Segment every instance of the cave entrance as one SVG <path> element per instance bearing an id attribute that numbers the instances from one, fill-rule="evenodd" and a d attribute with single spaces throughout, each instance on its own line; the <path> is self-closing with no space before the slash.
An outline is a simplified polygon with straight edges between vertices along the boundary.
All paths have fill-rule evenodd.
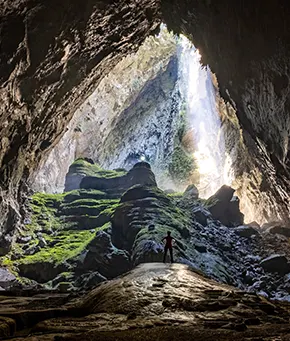
<path id="1" fill-rule="evenodd" d="M 62 192 L 65 186 L 65 177 L 69 167 L 77 158 L 89 158 L 105 169 L 124 168 L 128 170 L 138 161 L 145 160 L 150 163 L 156 176 L 159 187 L 167 190 L 182 191 L 193 182 L 198 188 L 202 198 L 208 197 L 224 184 L 230 185 L 233 179 L 230 154 L 226 149 L 225 134 L 222 123 L 226 118 L 227 109 L 220 97 L 216 80 L 209 67 L 201 65 L 199 52 L 185 36 L 178 37 L 168 32 L 165 25 L 161 25 L 160 33 L 156 36 L 147 38 L 136 54 L 131 55 L 121 61 L 101 83 L 95 91 L 75 113 L 67 131 L 42 165 L 36 176 L 33 186 L 35 190 L 49 192 Z"/>

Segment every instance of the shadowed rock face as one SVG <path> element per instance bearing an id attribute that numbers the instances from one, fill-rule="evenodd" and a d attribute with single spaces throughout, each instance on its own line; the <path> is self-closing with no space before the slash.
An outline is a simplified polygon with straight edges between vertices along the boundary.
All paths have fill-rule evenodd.
<path id="1" fill-rule="evenodd" d="M 150 340 L 207 340 L 263 340 L 283 337 L 286 341 L 289 336 L 289 317 L 290 307 L 289 303 L 270 302 L 262 297 L 237 290 L 232 287 L 220 284 L 192 271 L 185 265 L 177 264 L 168 266 L 160 263 L 149 263 L 141 265 L 121 278 L 100 285 L 87 295 L 74 300 L 66 295 L 47 293 L 41 296 L 7 298 L 0 296 L 1 305 L 0 312 L 0 336 L 5 338 L 19 333 L 15 330 L 22 331 L 17 340 L 76 340 Z"/>
<path id="2" fill-rule="evenodd" d="M 20 217 L 18 204 L 24 201 L 21 194 L 25 187 L 25 181 L 57 139 L 65 132 L 65 128 L 75 110 L 96 87 L 100 81 L 114 66 L 123 57 L 128 53 L 136 50 L 146 37 L 155 30 L 159 21 L 158 3 L 152 0 L 146 0 L 138 2 L 108 1 L 88 1 L 84 3 L 77 1 L 64 1 L 60 5 L 59 1 L 12 1 L 0 0 L 0 41 L 1 45 L 0 56 L 0 118 L 1 122 L 0 135 L 1 142 L 0 157 L 1 198 L 0 233 L 6 234 L 6 240 L 2 241 L 3 248 L 9 245 L 10 240 L 7 233 L 14 230 L 16 224 Z"/>
<path id="3" fill-rule="evenodd" d="M 221 221 L 224 225 L 229 226 L 238 226 L 243 224 L 243 215 L 240 211 L 239 206 L 239 201 L 237 197 L 233 197 L 235 190 L 228 186 L 224 185 L 212 196 L 207 200 L 209 206 L 209 210 L 215 219 Z"/>

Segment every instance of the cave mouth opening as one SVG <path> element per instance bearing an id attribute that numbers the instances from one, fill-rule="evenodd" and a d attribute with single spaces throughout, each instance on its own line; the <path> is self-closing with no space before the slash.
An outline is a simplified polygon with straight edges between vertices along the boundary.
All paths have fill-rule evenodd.
<path id="1" fill-rule="evenodd" d="M 75 159 L 87 157 L 107 169 L 124 168 L 128 170 L 137 162 L 141 160 L 148 161 L 156 175 L 158 185 L 163 189 L 182 191 L 193 182 L 198 188 L 202 198 L 208 197 L 224 184 L 230 185 L 233 177 L 230 157 L 225 148 L 225 138 L 222 129 L 222 118 L 219 109 L 220 98 L 216 79 L 208 67 L 201 64 L 199 52 L 185 36 L 175 36 L 167 31 L 166 25 L 162 24 L 158 35 L 149 37 L 136 53 L 127 57 L 119 63 L 75 113 L 67 131 L 37 172 L 33 180 L 32 187 L 37 191 L 52 192 L 60 192 L 64 189 L 65 177 L 69 167 Z"/>
<path id="2" fill-rule="evenodd" d="M 76 159 L 86 158 L 91 160 L 107 170 L 122 169 L 130 170 L 137 161 L 146 161 L 150 163 L 159 187 L 164 190 L 183 192 L 191 183 L 197 187 L 201 198 L 207 198 L 214 194 L 223 184 L 235 187 L 235 174 L 240 146 L 235 142 L 241 139 L 239 124 L 233 108 L 222 100 L 219 92 L 217 79 L 208 66 L 202 66 L 200 53 L 184 35 L 176 36 L 169 32 L 164 24 L 161 24 L 159 33 L 146 39 L 137 52 L 128 56 L 116 65 L 75 113 L 67 128 L 66 132 L 39 167 L 31 182 L 32 189 L 37 192 L 57 193 L 78 188 L 83 174 L 76 176 L 76 182 L 66 187 L 65 180 L 70 166 Z M 241 209 L 246 216 L 253 209 L 245 197 Z"/>

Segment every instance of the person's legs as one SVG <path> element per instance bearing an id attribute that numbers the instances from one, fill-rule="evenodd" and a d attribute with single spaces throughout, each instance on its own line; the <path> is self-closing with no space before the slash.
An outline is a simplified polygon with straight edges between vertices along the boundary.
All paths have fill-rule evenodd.
<path id="1" fill-rule="evenodd" d="M 169 249 L 170 253 L 171 263 L 173 263 L 173 251 L 172 247 Z"/>
<path id="2" fill-rule="evenodd" d="M 166 245 L 164 248 L 164 252 L 163 263 L 167 262 L 166 261 L 166 259 L 168 248 Z"/>

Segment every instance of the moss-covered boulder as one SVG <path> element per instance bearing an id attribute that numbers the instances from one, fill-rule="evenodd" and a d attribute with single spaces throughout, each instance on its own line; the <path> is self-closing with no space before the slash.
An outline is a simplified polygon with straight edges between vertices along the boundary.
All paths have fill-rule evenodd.
<path id="1" fill-rule="evenodd" d="M 133 168 L 127 173 L 120 172 L 114 171 L 105 171 L 113 174 L 109 176 L 104 176 L 104 174 L 97 174 L 93 176 L 87 176 L 83 178 L 79 186 L 86 189 L 91 188 L 99 190 L 110 193 L 115 190 L 119 192 L 121 190 L 124 192 L 129 188 L 137 184 L 152 186 L 157 186 L 154 173 L 152 172 L 149 164 L 145 162 L 140 162 L 135 164 Z"/>
<path id="2" fill-rule="evenodd" d="M 11 251 L 8 255 L 0 260 L 3 265 L 7 266 L 16 274 L 23 278 L 40 283 L 44 283 L 52 280 L 61 273 L 74 270 L 76 259 L 86 251 L 86 247 L 95 236 L 96 231 L 109 227 L 108 223 L 117 204 L 120 199 L 107 199 L 107 195 L 102 192 L 94 190 L 76 190 L 62 194 L 56 194 L 36 193 L 32 196 L 28 209 L 31 213 L 26 225 L 15 240 Z"/>
<path id="3" fill-rule="evenodd" d="M 85 177 L 92 178 L 96 177 L 105 183 L 110 182 L 111 184 L 111 180 L 116 178 L 120 178 L 127 173 L 125 170 L 119 169 L 115 171 L 113 170 L 105 170 L 98 165 L 93 162 L 93 160 L 86 158 L 80 158 L 75 160 L 73 164 L 69 167 L 69 171 L 66 176 L 65 185 L 65 192 L 77 189 L 79 189 L 82 181 Z M 86 186 L 82 188 L 96 188 L 98 187 L 92 186 Z"/>

